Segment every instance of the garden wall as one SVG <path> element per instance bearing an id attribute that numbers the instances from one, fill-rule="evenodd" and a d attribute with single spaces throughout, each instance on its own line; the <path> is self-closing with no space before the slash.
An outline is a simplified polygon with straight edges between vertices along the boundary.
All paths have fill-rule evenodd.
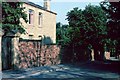
<path id="1" fill-rule="evenodd" d="M 33 40 L 20 40 L 19 44 L 18 48 L 19 46 L 18 54 L 18 58 L 17 56 L 18 60 L 16 64 L 16 67 L 19 68 L 26 68 L 35 67 L 42 66 L 51 65 L 60 64 L 59 53 L 60 55 L 60 46 L 54 45 L 43 45 L 42 46 L 41 41 Z"/>

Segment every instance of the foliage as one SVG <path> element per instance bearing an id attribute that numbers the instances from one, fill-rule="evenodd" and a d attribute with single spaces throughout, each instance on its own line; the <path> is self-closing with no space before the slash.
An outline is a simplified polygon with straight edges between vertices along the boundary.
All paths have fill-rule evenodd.
<path id="1" fill-rule="evenodd" d="M 110 2 L 107 0 L 103 0 L 105 1 L 101 2 L 101 5 L 102 9 L 106 11 L 108 20 L 107 24 L 108 28 L 108 38 L 110 38 L 111 42 L 110 44 L 114 47 L 112 48 L 115 48 L 118 54 L 120 51 L 120 45 L 119 47 L 120 43 L 120 1 L 116 2 Z"/>
<path id="2" fill-rule="evenodd" d="M 70 38 L 69 34 L 71 31 L 71 30 L 68 25 L 62 25 L 59 21 L 56 25 L 57 31 L 56 29 L 56 34 L 57 44 L 65 45 L 69 44 L 70 40 Z"/>
<path id="3" fill-rule="evenodd" d="M 68 15 L 67 19 L 69 22 L 70 27 L 72 27 L 73 31 L 73 33 L 71 35 L 73 44 L 82 45 L 85 47 L 91 47 L 91 46 L 95 48 L 100 45 L 103 45 L 101 41 L 106 37 L 107 33 L 106 21 L 107 19 L 105 13 L 102 9 L 102 8 L 98 6 L 97 6 L 90 5 L 86 6 L 85 10 L 80 10 L 82 9 L 75 8 L 69 12 L 68 11 L 67 17 Z"/>
<path id="4" fill-rule="evenodd" d="M 25 8 L 21 7 L 23 3 L 21 2 L 2 2 L 2 29 L 4 30 L 5 34 L 10 33 L 8 32 L 13 32 L 14 34 L 18 32 L 20 33 L 24 33 L 25 31 L 25 30 L 22 25 L 20 21 L 20 18 L 23 18 L 25 21 L 26 23 L 27 21 L 26 17 L 28 16 L 24 13 L 24 9 Z"/>
<path id="5" fill-rule="evenodd" d="M 93 47 L 95 55 L 96 54 L 98 54 L 98 51 L 101 51 L 102 54 L 101 54 L 103 57 L 104 46 L 106 42 L 105 42 L 107 38 L 107 28 L 106 23 L 107 19 L 106 14 L 102 9 L 100 6 L 87 5 L 84 10 L 82 10 L 78 8 L 77 7 L 67 13 L 67 19 L 69 23 L 68 27 L 66 28 L 62 27 L 64 26 L 60 24 L 62 23 L 57 23 L 57 40 L 59 40 L 61 41 L 61 45 L 62 43 L 66 49 L 63 55 L 63 60 L 64 58 L 67 62 L 82 61 L 91 60 L 91 55 L 90 57 L 91 51 L 91 50 Z M 66 50 L 69 49 L 69 51 Z M 103 59 L 103 58 L 104 57 L 100 58 Z M 97 58 L 96 56 L 95 58 Z M 65 57 L 66 56 L 68 57 Z"/>

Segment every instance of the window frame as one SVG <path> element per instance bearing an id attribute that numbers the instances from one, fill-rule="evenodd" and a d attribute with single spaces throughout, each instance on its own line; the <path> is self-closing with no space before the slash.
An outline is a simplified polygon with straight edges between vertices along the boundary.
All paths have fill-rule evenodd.
<path id="1" fill-rule="evenodd" d="M 31 25 L 35 24 L 34 23 L 34 10 L 30 9 L 29 10 L 28 19 L 28 23 Z"/>
<path id="2" fill-rule="evenodd" d="M 39 12 L 38 17 L 38 23 L 39 27 L 42 27 L 43 15 L 41 12 Z"/>

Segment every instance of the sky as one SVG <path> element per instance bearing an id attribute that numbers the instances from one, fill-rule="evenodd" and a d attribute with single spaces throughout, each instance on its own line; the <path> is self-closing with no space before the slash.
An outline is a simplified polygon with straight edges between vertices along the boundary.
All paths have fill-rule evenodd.
<path id="1" fill-rule="evenodd" d="M 69 11 L 76 7 L 78 7 L 80 9 L 84 9 L 86 5 L 90 4 L 93 5 L 99 5 L 99 3 L 103 0 L 51 0 L 51 11 L 55 12 L 56 14 L 57 12 L 57 17 L 56 22 L 61 22 L 63 24 L 68 24 L 68 21 L 64 19 L 68 18 L 66 16 Z M 40 5 L 43 6 L 43 0 L 28 0 L 30 1 Z"/>

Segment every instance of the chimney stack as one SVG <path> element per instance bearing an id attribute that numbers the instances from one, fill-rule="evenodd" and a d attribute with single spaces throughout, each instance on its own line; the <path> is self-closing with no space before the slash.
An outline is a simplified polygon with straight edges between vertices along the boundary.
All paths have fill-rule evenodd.
<path id="1" fill-rule="evenodd" d="M 50 11 L 50 1 L 52 0 L 44 0 L 44 7 L 48 10 Z"/>

